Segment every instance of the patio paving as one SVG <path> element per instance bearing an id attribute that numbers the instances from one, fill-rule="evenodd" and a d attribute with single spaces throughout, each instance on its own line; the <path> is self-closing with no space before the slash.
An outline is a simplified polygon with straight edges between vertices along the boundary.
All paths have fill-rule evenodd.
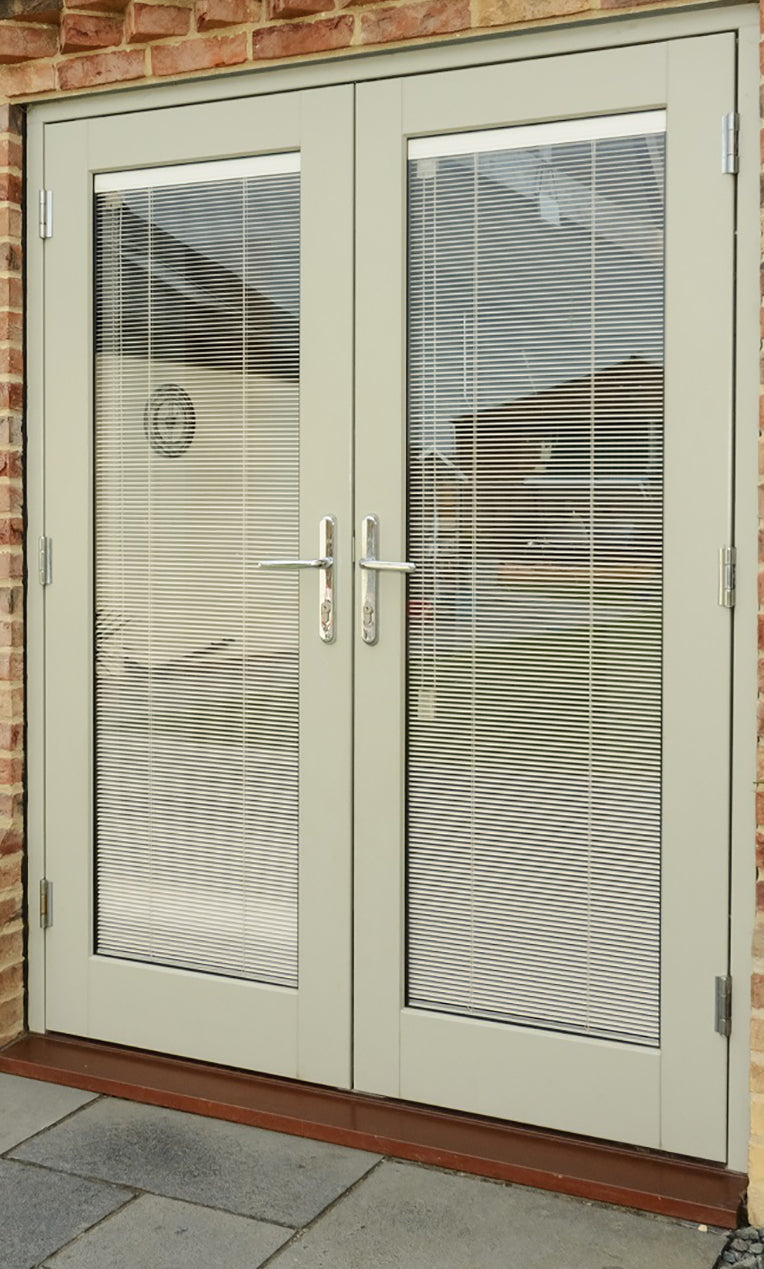
<path id="1" fill-rule="evenodd" d="M 0 1074 L 0 1269 L 242 1269 L 507 1269 L 711 1269 L 725 1239 L 723 1232 L 391 1159 L 368 1153 Z"/>

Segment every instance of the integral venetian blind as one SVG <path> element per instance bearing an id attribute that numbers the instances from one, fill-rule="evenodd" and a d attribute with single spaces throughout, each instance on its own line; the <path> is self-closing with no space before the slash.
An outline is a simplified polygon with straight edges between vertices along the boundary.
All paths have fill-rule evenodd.
<path id="1" fill-rule="evenodd" d="M 298 654 L 298 593 L 296 576 L 257 571 L 260 557 L 296 554 L 298 542 L 299 160 L 291 155 L 100 176 L 95 188 L 96 340 L 95 364 L 96 936 L 98 953 L 294 986 L 297 982 Z"/>
<path id="2" fill-rule="evenodd" d="M 663 112 L 414 141 L 409 155 L 408 554 L 418 565 L 408 592 L 408 1005 L 649 1045 L 659 1043 L 659 945 L 661 820 L 662 504 L 665 122 Z"/>

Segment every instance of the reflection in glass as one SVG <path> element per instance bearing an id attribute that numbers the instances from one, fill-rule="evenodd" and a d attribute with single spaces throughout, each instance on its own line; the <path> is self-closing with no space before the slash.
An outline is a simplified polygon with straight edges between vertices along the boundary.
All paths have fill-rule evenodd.
<path id="1" fill-rule="evenodd" d="M 295 171 L 95 192 L 96 314 L 95 407 L 96 805 L 96 934 L 99 953 L 295 986 L 297 981 L 298 593 L 295 576 L 258 572 L 258 558 L 298 553 L 299 174 Z"/>
<path id="2" fill-rule="evenodd" d="M 537 146 L 415 158 L 409 161 L 408 550 L 417 567 L 408 592 L 408 1001 L 415 1006 L 647 1044 L 659 1042 L 659 943 L 661 715 L 664 143 L 662 133 L 545 145 L 542 126 Z"/>

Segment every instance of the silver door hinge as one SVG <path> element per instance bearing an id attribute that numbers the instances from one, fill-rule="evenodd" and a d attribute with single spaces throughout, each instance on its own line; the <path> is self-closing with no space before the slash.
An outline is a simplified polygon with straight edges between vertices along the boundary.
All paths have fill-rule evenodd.
<path id="1" fill-rule="evenodd" d="M 46 929 L 51 927 L 53 923 L 53 883 L 43 878 L 40 882 L 40 924 L 41 928 Z"/>
<path id="2" fill-rule="evenodd" d="M 740 117 L 737 112 L 729 112 L 722 117 L 722 174 L 736 174 L 739 170 L 739 129 Z"/>
<path id="3" fill-rule="evenodd" d="M 53 227 L 53 195 L 52 190 L 46 189 L 40 189 L 39 194 L 39 236 L 43 239 L 48 239 L 52 237 Z"/>
<path id="4" fill-rule="evenodd" d="M 38 570 L 40 583 L 44 586 L 52 584 L 52 538 L 45 536 L 39 537 L 38 552 Z"/>
<path id="5" fill-rule="evenodd" d="M 734 608 L 736 599 L 736 549 L 732 547 L 725 547 L 720 550 L 719 561 L 719 603 L 722 607 Z"/>
<path id="6" fill-rule="evenodd" d="M 715 978 L 715 1029 L 720 1035 L 728 1037 L 731 1033 L 732 1007 L 732 978 L 729 975 Z"/>

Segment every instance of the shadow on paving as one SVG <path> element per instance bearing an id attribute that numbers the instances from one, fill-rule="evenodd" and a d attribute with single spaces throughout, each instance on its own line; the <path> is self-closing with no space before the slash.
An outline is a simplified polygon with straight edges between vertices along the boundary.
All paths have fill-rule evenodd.
<path id="1" fill-rule="evenodd" d="M 210 1269 L 296 1268 L 315 1269 L 711 1269 L 726 1241 L 723 1233 L 567 1197 L 387 1159 L 369 1153 L 178 1112 L 111 1099 L 0 1074 L 0 1269 Z"/>

